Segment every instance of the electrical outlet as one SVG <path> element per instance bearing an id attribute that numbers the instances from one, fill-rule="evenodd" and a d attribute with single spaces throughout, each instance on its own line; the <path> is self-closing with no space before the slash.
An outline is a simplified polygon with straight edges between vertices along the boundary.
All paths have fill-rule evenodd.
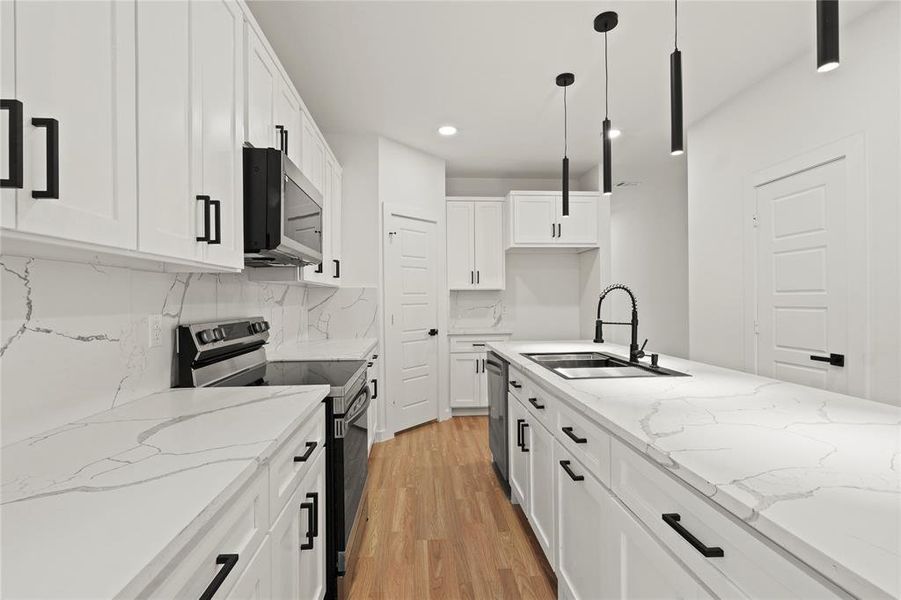
<path id="1" fill-rule="evenodd" d="M 162 344 L 163 332 L 162 315 L 158 314 L 152 314 L 148 316 L 148 347 L 153 348 L 160 347 Z"/>

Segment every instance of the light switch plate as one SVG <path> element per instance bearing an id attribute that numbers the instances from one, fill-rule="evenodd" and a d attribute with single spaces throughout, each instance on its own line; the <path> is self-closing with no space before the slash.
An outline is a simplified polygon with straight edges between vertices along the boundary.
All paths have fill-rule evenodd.
<path id="1" fill-rule="evenodd" d="M 162 323 L 162 315 L 158 314 L 152 314 L 148 316 L 148 346 L 151 348 L 155 348 L 162 345 L 163 328 Z"/>

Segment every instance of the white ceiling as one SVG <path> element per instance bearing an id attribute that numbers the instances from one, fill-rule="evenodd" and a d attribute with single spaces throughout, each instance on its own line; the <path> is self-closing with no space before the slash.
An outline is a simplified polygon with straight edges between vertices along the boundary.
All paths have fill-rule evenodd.
<path id="1" fill-rule="evenodd" d="M 593 30 L 593 17 L 605 10 L 617 10 L 620 25 L 609 34 L 610 118 L 624 135 L 614 142 L 614 169 L 640 178 L 642 165 L 652 165 L 669 156 L 669 57 L 673 43 L 673 2 L 641 0 L 603 2 L 535 1 L 424 2 L 256 0 L 249 5 L 322 130 L 326 132 L 368 132 L 386 136 L 446 159 L 448 175 L 470 177 L 550 177 L 558 175 L 562 150 L 562 93 L 553 80 L 562 71 L 575 72 L 576 82 L 569 90 L 569 155 L 573 174 L 585 172 L 596 164 L 600 153 L 599 133 L 603 112 L 603 36 Z M 774 68 L 807 51 L 814 70 L 815 3 L 811 0 L 683 0 L 679 5 L 679 46 L 683 53 L 685 122 L 697 119 Z M 843 26 L 878 3 L 846 1 L 840 5 Z M 438 136 L 438 125 L 455 124 L 460 132 L 450 139 Z"/>

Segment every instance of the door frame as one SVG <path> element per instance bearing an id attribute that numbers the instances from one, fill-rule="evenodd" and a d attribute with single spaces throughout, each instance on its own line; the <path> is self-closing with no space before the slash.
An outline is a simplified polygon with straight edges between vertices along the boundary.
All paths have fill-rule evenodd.
<path id="1" fill-rule="evenodd" d="M 752 173 L 745 178 L 743 210 L 743 269 L 744 273 L 743 324 L 743 350 L 745 370 L 755 374 L 759 373 L 758 356 L 758 337 L 755 332 L 755 323 L 758 318 L 758 249 L 757 228 L 754 220 L 757 213 L 757 188 L 804 171 L 842 160 L 846 168 L 847 203 L 854 193 L 861 201 L 847 211 L 848 287 L 848 346 L 845 350 L 847 355 L 862 358 L 848 363 L 848 387 L 846 394 L 869 398 L 870 386 L 870 362 L 867 358 L 870 338 L 869 299 L 869 280 L 870 258 L 867 240 L 868 234 L 869 192 L 866 175 L 865 139 L 863 133 L 858 133 L 788 158 Z"/>
<path id="2" fill-rule="evenodd" d="M 398 382 L 392 379 L 390 367 L 396 359 L 388 349 L 388 322 L 390 317 L 388 309 L 389 285 L 386 276 L 389 238 L 388 233 L 388 224 L 390 217 L 395 216 L 433 223 L 436 227 L 435 253 L 436 261 L 436 278 L 435 285 L 438 335 L 436 340 L 437 346 L 436 392 L 437 404 L 435 418 L 441 422 L 452 417 L 449 405 L 449 353 L 447 333 L 448 319 L 448 291 L 447 293 L 445 207 L 443 202 L 438 212 L 428 210 L 427 208 L 396 203 L 383 203 L 381 217 L 380 273 L 382 310 L 381 337 L 383 341 L 385 403 L 381 407 L 382 413 L 378 419 L 385 425 L 377 431 L 377 442 L 392 439 L 397 431 L 397 416 L 394 403 L 388 400 L 396 397 L 399 390 Z"/>

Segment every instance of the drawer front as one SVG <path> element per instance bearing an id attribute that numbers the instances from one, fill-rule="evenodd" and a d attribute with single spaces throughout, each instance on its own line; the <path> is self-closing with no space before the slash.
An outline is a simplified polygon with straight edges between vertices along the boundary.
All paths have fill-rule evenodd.
<path id="1" fill-rule="evenodd" d="M 796 565 L 789 557 L 773 549 L 744 528 L 740 523 L 710 504 L 694 491 L 621 442 L 614 440 L 613 444 L 612 481 L 613 490 L 635 515 L 719 597 L 784 598 L 836 598 L 841 596 Z M 708 548 L 708 553 L 718 553 L 713 548 L 722 549 L 722 556 L 706 556 L 677 531 L 676 527 L 681 527 Z M 662 515 L 679 515 L 677 522 L 672 516 L 665 522 Z"/>
<path id="2" fill-rule="evenodd" d="M 529 412 L 549 431 L 553 431 L 557 418 L 558 407 L 560 403 L 555 397 L 541 388 L 530 379 L 526 378 L 523 388 L 521 399 L 526 406 Z"/>
<path id="3" fill-rule="evenodd" d="M 584 416 L 580 415 L 564 403 L 558 401 L 556 411 L 556 422 L 552 430 L 556 439 L 560 441 L 561 445 L 576 456 L 600 481 L 609 487 L 610 483 L 610 452 L 611 436 L 601 428 L 589 422 Z"/>
<path id="4" fill-rule="evenodd" d="M 483 352 L 487 351 L 486 343 L 493 342 L 499 342 L 506 341 L 510 335 L 502 334 L 486 334 L 488 335 L 470 336 L 452 336 L 450 342 L 450 352 Z"/>
<path id="5" fill-rule="evenodd" d="M 217 556 L 235 554 L 239 556 L 237 562 L 219 587 L 215 597 L 225 597 L 240 579 L 267 533 L 269 526 L 268 478 L 264 467 L 256 475 L 249 486 L 218 515 L 214 518 L 212 527 L 198 536 L 184 556 L 176 559 L 162 582 L 152 585 L 142 597 L 163 598 L 198 598 L 207 588 L 220 570 L 228 567 L 217 563 Z"/>
<path id="6" fill-rule="evenodd" d="M 525 388 L 527 384 L 527 380 L 522 371 L 512 365 L 510 365 L 508 369 L 508 392 L 518 399 L 523 399 L 525 396 Z"/>
<path id="7" fill-rule="evenodd" d="M 274 454 L 271 459 L 269 468 L 270 504 L 270 512 L 273 516 L 279 514 L 314 461 L 319 450 L 325 446 L 325 406 L 320 404 L 315 411 Z"/>

